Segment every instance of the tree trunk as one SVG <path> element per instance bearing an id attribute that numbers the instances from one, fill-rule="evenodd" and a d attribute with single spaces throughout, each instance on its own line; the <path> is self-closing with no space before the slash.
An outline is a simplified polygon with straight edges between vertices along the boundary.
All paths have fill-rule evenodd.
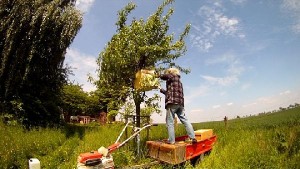
<path id="1" fill-rule="evenodd" d="M 105 125 L 107 122 L 107 113 L 102 111 L 99 116 L 99 120 L 101 125 Z"/>
<path id="2" fill-rule="evenodd" d="M 135 101 L 136 113 L 136 127 L 140 127 L 140 111 L 141 113 L 140 105 L 141 103 L 140 98 L 137 98 L 133 101 Z M 139 93 L 138 96 L 140 96 Z"/>
<path id="3" fill-rule="evenodd" d="M 134 94 L 134 100 L 136 111 L 136 127 L 140 127 L 141 125 L 141 108 L 140 106 L 142 102 L 145 95 L 146 94 L 141 92 L 137 92 L 135 93 Z"/>

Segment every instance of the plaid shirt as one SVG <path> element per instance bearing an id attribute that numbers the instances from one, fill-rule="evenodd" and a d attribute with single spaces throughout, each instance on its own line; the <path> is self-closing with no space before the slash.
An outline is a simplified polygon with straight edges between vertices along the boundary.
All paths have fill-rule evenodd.
<path id="1" fill-rule="evenodd" d="M 167 74 L 162 74 L 164 75 L 160 75 L 160 77 L 162 80 L 166 80 L 166 90 L 162 89 L 160 89 L 160 92 L 164 94 L 165 94 L 165 107 L 169 104 L 176 104 L 180 105 L 184 107 L 184 97 L 182 84 L 180 80 L 180 76 L 179 75 Z"/>

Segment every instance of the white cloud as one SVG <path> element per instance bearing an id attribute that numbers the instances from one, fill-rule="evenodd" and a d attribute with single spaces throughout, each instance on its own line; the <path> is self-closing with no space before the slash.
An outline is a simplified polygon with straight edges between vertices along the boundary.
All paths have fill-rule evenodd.
<path id="1" fill-rule="evenodd" d="M 287 95 L 291 93 L 290 90 L 286 90 L 288 91 L 281 92 L 280 95 Z"/>
<path id="2" fill-rule="evenodd" d="M 220 105 L 215 105 L 214 104 L 213 109 L 217 109 L 221 107 Z"/>
<path id="3" fill-rule="evenodd" d="M 228 94 L 227 91 L 223 91 L 218 94 L 221 96 L 226 96 Z"/>
<path id="4" fill-rule="evenodd" d="M 217 57 L 207 59 L 205 62 L 207 65 L 222 64 L 226 64 L 227 66 L 227 68 L 226 72 L 231 75 L 240 75 L 245 69 L 240 60 L 237 56 L 229 52 Z"/>
<path id="5" fill-rule="evenodd" d="M 207 94 L 209 90 L 209 86 L 203 85 L 193 88 L 188 88 L 187 87 L 188 91 L 184 93 L 188 93 L 185 96 L 185 103 L 187 104 L 191 103 L 194 99 L 205 95 Z"/>
<path id="6" fill-rule="evenodd" d="M 223 63 L 231 63 L 235 61 L 236 60 L 237 60 L 235 55 L 228 53 L 220 56 L 214 57 L 208 58 L 210 59 L 205 60 L 205 62 L 207 65 L 211 65 Z"/>
<path id="7" fill-rule="evenodd" d="M 229 17 L 224 14 L 222 5 L 220 2 L 216 2 L 210 5 L 205 5 L 200 8 L 197 14 L 202 19 L 200 19 L 202 24 L 196 23 L 194 23 L 192 27 L 194 31 L 192 31 L 190 35 L 191 42 L 192 40 L 192 45 L 197 47 L 201 50 L 203 51 L 207 51 L 211 48 L 212 48 L 215 42 L 219 36 L 229 36 L 241 38 L 244 38 L 245 36 L 241 31 L 239 18 L 233 17 Z"/>
<path id="8" fill-rule="evenodd" d="M 241 107 L 241 111 L 245 114 L 251 114 L 249 113 L 256 114 L 263 112 L 266 112 L 274 110 L 278 110 L 279 107 L 286 107 L 292 104 L 296 103 L 300 101 L 300 89 L 292 91 L 288 90 L 278 93 L 280 94 L 268 96 L 258 98 L 251 103 L 245 104 Z"/>
<path id="9" fill-rule="evenodd" d="M 87 13 L 93 4 L 95 0 L 77 0 L 76 3 L 76 7 L 80 10 L 85 13 L 86 11 Z"/>
<path id="10" fill-rule="evenodd" d="M 247 90 L 250 86 L 251 88 L 251 84 L 247 83 L 245 85 L 244 83 L 241 87 L 242 90 Z"/>
<path id="11" fill-rule="evenodd" d="M 237 26 L 239 22 L 236 18 L 229 18 L 226 16 L 220 16 L 217 20 L 217 25 L 221 31 L 222 32 L 226 35 L 234 35 L 237 31 Z"/>
<path id="12" fill-rule="evenodd" d="M 204 62 L 208 65 L 216 65 L 219 67 L 226 67 L 225 71 L 226 73 L 227 74 L 223 77 L 216 77 L 208 75 L 202 75 L 201 77 L 211 84 L 214 84 L 223 86 L 227 86 L 238 83 L 239 81 L 239 76 L 243 73 L 245 69 L 240 60 L 237 56 L 231 53 L 227 53 L 223 55 L 218 57 L 210 58 Z M 222 64 L 222 66 L 218 66 L 221 64 Z"/>
<path id="13" fill-rule="evenodd" d="M 292 17 L 294 18 L 294 23 L 291 27 L 291 29 L 295 32 L 293 33 L 300 34 L 300 1 L 298 0 L 283 0 L 282 7 L 284 10 L 284 11 L 288 12 L 291 16 Z"/>
<path id="14" fill-rule="evenodd" d="M 204 121 L 222 121 L 226 115 L 229 119 L 235 118 L 238 116 L 242 117 L 251 115 L 255 115 L 259 113 L 272 111 L 277 110 L 281 107 L 287 107 L 291 104 L 300 103 L 300 88 L 296 89 L 283 91 L 272 95 L 260 97 L 252 100 L 236 102 L 234 103 L 231 102 L 225 103 L 223 107 L 221 104 L 215 104 L 209 108 L 199 107 L 190 108 L 188 103 L 186 106 L 186 114 L 189 118 L 192 123 L 198 123 Z"/>
<path id="15" fill-rule="evenodd" d="M 204 111 L 203 109 L 195 109 L 191 110 L 191 113 L 200 113 Z"/>
<path id="16" fill-rule="evenodd" d="M 226 106 L 232 106 L 234 104 L 231 102 L 226 104 L 228 105 Z"/>
<path id="17" fill-rule="evenodd" d="M 65 63 L 69 66 L 71 66 L 74 76 L 68 77 L 72 80 L 73 80 L 81 85 L 83 85 L 83 90 L 88 91 L 96 90 L 95 89 L 95 87 L 91 84 L 88 82 L 88 74 L 90 74 L 94 77 L 96 77 L 96 70 L 97 68 L 96 57 L 82 53 L 76 49 L 72 48 L 68 49 L 67 50 Z"/>
<path id="18" fill-rule="evenodd" d="M 215 85 L 228 86 L 234 84 L 238 82 L 238 78 L 235 76 L 218 77 L 208 76 L 202 76 L 202 78 L 206 80 L 208 82 L 214 85 L 217 84 Z"/>
<path id="19" fill-rule="evenodd" d="M 234 4 L 239 5 L 239 4 L 243 4 L 248 0 L 229 0 Z"/>
<path id="20" fill-rule="evenodd" d="M 253 103 L 249 103 L 241 106 L 244 108 L 251 107 L 257 105 L 257 102 L 251 102 Z"/>
<path id="21" fill-rule="evenodd" d="M 300 12 L 300 1 L 298 0 L 283 0 L 283 4 L 282 4 L 284 8 L 289 9 L 291 10 Z"/>
<path id="22" fill-rule="evenodd" d="M 297 20 L 297 24 L 296 22 L 292 27 L 292 29 L 293 29 L 295 33 L 300 34 L 300 18 L 298 22 Z M 300 14 L 299 13 L 299 15 L 300 15 Z"/>

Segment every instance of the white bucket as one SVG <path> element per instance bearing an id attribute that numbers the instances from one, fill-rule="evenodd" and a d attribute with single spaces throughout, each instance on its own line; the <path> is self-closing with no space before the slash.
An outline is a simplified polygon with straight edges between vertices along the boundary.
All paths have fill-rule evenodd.
<path id="1" fill-rule="evenodd" d="M 30 158 L 29 161 L 29 169 L 40 169 L 41 168 L 40 165 L 40 161 L 36 158 Z"/>

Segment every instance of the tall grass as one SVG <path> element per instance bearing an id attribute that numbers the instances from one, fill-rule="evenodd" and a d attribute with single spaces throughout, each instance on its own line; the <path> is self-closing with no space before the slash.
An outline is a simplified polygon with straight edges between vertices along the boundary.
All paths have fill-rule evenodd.
<path id="1" fill-rule="evenodd" d="M 219 169 L 226 168 L 299 168 L 300 164 L 300 107 L 275 113 L 230 120 L 227 123 L 227 128 L 225 128 L 224 122 L 210 122 L 193 124 L 195 130 L 207 128 L 212 128 L 217 136 L 218 139 L 210 155 L 205 157 L 204 161 L 197 165 L 195 168 Z M 59 168 L 63 169 L 76 168 L 76 164 L 77 158 L 80 153 L 98 149 L 102 146 L 107 147 L 115 142 L 125 124 L 109 124 L 105 126 L 100 126 L 96 124 L 92 124 L 88 126 L 72 125 L 68 125 L 62 128 L 52 129 L 44 129 L 40 128 L 28 131 L 17 125 L 5 125 L 0 121 L 0 168 L 28 168 L 28 160 L 33 157 L 39 159 L 43 169 Z M 147 158 L 147 150 L 145 144 L 146 140 L 146 132 L 141 132 L 141 157 L 139 160 L 135 154 L 136 146 L 132 141 L 123 147 L 113 153 L 114 161 L 117 168 L 150 162 L 153 159 Z M 156 127 L 151 127 L 150 131 L 149 140 L 159 140 L 167 138 L 167 131 L 165 125 L 162 124 Z M 176 136 L 186 135 L 185 128 L 181 125 L 176 126 Z M 151 168 L 172 168 L 173 166 L 166 164 L 159 164 Z M 180 166 L 183 168 L 193 168 L 188 162 Z M 125 140 L 124 136 L 121 140 Z"/>
<path id="2" fill-rule="evenodd" d="M 30 131 L 23 130 L 23 128 L 19 126 L 7 126 L 0 122 L 0 133 L 1 137 L 0 142 L 0 164 L 1 168 L 28 168 L 28 159 L 34 157 L 38 157 L 43 156 L 49 154 L 57 149 L 57 147 L 61 146 L 67 139 L 61 131 L 54 129 L 38 129 Z"/>
<path id="3" fill-rule="evenodd" d="M 297 108 L 283 111 L 278 113 L 268 114 L 241 119 L 236 119 L 229 121 L 227 130 L 222 122 L 205 123 L 201 124 L 196 124 L 195 127 L 204 128 L 211 128 L 215 129 L 215 132 L 218 137 L 218 141 L 212 152 L 202 163 L 197 166 L 199 168 L 272 168 L 299 168 L 300 164 L 300 107 Z"/>
<path id="4" fill-rule="evenodd" d="M 107 127 L 87 127 L 83 126 L 69 125 L 64 128 L 50 129 L 42 129 L 44 128 L 33 129 L 29 131 L 24 130 L 21 126 L 10 126 L 4 125 L 1 120 L 0 125 L 0 133 L 1 137 L 0 144 L 0 168 L 28 168 L 28 160 L 31 158 L 38 158 L 41 162 L 42 168 L 75 168 L 77 157 L 80 152 L 89 151 L 97 148 L 97 145 L 106 144 L 111 141 L 114 135 L 112 131 L 118 131 L 114 130 L 110 131 Z M 110 132 L 101 132 L 101 130 L 105 130 Z M 105 133 L 108 133 L 112 135 L 102 135 Z M 93 134 L 95 133 L 102 133 L 100 134 Z"/>

